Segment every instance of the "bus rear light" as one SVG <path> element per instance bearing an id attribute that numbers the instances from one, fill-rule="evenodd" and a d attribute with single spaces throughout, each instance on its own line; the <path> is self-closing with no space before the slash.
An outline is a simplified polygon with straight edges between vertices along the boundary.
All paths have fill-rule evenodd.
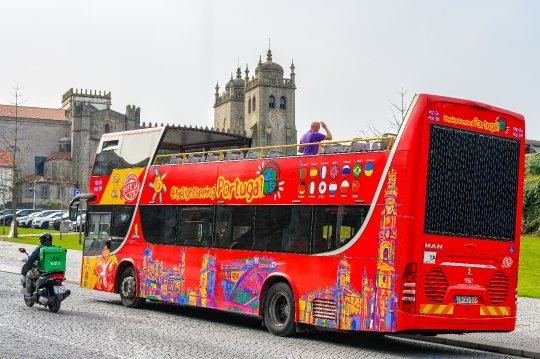
<path id="1" fill-rule="evenodd" d="M 416 263 L 408 263 L 403 272 L 402 280 L 401 293 L 402 294 L 401 299 L 400 305 L 401 309 L 408 312 L 415 313 L 416 311 L 416 289 L 412 288 L 416 288 L 417 276 L 417 267 Z"/>

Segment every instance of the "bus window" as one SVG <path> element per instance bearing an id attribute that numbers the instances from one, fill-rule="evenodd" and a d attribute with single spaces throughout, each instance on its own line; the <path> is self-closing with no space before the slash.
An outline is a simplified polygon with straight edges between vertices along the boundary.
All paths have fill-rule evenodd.
<path id="1" fill-rule="evenodd" d="M 216 227 L 214 241 L 214 247 L 218 248 L 235 249 L 251 250 L 253 246 L 253 235 L 255 206 L 218 206 L 216 212 Z"/>
<path id="2" fill-rule="evenodd" d="M 349 242 L 358 231 L 366 215 L 366 206 L 316 206 L 314 210 L 313 237 L 313 253 L 321 253 L 339 248 Z"/>
<path id="3" fill-rule="evenodd" d="M 100 255 L 104 247 L 110 247 L 110 227 L 112 212 L 112 206 L 99 206 L 99 212 L 88 212 L 88 232 L 86 237 L 83 251 L 85 255 Z"/>
<path id="4" fill-rule="evenodd" d="M 119 205 L 114 207 L 111 234 L 111 251 L 113 251 L 122 243 L 126 236 L 131 223 L 134 210 L 135 206 L 131 205 Z"/>
<path id="5" fill-rule="evenodd" d="M 286 240 L 283 245 L 283 251 L 289 253 L 302 253 L 306 254 L 309 253 L 311 230 L 311 222 L 312 206 L 291 206 L 291 221 Z"/>
<path id="6" fill-rule="evenodd" d="M 213 206 L 198 206 L 196 207 L 180 207 L 180 219 L 178 225 L 178 239 L 177 244 L 180 245 L 200 247 L 210 247 L 211 245 L 212 232 L 213 210 Z"/>
<path id="7" fill-rule="evenodd" d="M 96 156 L 93 170 L 92 172 L 92 176 L 110 176 L 114 169 L 118 168 L 119 162 L 119 158 L 117 153 L 113 150 L 108 150 L 100 152 Z"/>
<path id="8" fill-rule="evenodd" d="M 256 206 L 254 241 L 253 250 L 288 253 L 309 253 L 309 247 L 311 206 Z"/>
<path id="9" fill-rule="evenodd" d="M 175 245 L 176 243 L 176 230 L 177 206 L 161 206 L 147 205 L 145 206 L 140 206 L 140 216 L 142 233 L 146 242 L 154 244 Z"/>

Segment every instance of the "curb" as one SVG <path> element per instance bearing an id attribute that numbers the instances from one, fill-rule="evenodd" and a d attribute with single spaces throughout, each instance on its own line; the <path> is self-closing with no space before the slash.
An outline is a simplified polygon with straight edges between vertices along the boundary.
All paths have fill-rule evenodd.
<path id="1" fill-rule="evenodd" d="M 439 336 L 427 336 L 417 335 L 399 334 L 395 336 L 402 338 L 452 346 L 484 351 L 527 358 L 540 359 L 540 349 L 534 349 L 527 347 L 508 345 L 502 346 L 498 345 L 493 342 L 478 340 L 460 339 L 456 339 Z"/>

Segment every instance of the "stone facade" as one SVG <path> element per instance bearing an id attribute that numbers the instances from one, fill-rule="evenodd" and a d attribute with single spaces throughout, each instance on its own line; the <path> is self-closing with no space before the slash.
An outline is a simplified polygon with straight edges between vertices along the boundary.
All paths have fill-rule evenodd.
<path id="1" fill-rule="evenodd" d="M 90 90 L 81 91 L 71 89 L 63 95 L 62 102 L 62 107 L 66 112 L 66 117 L 70 124 L 71 147 L 73 178 L 76 183 L 80 183 L 79 188 L 84 192 L 88 190 L 88 182 L 91 168 L 97 147 L 101 138 L 104 133 L 125 131 L 140 128 L 140 108 L 135 108 L 135 106 L 127 106 L 125 115 L 110 109 L 112 100 L 111 93 L 100 92 Z"/>
<path id="2" fill-rule="evenodd" d="M 83 192 L 87 191 L 90 171 L 97 147 L 103 133 L 124 131 L 140 128 L 140 108 L 127 105 L 125 115 L 111 109 L 111 93 L 83 90 L 71 89 L 62 96 L 62 108 L 58 109 L 26 107 L 19 106 L 15 117 L 14 106 L 0 105 L 0 138 L 9 138 L 0 143 L 0 149 L 10 150 L 9 134 L 13 132 L 14 128 L 18 128 L 17 145 L 18 153 L 17 160 L 18 176 L 22 184 L 19 194 L 18 202 L 22 208 L 32 206 L 33 198 L 33 190 L 29 190 L 36 181 L 36 206 L 46 201 L 57 201 L 60 193 L 66 193 L 62 197 L 63 202 L 69 202 L 73 194 L 73 189 L 77 188 Z"/>
<path id="3" fill-rule="evenodd" d="M 249 77 L 249 70 L 246 65 L 245 78 L 242 78 L 241 69 L 237 69 L 236 78 L 231 77 L 225 87 L 225 91 L 219 95 L 219 84 L 215 87 L 214 118 L 214 128 L 223 131 L 229 130 L 234 133 L 243 133 L 253 138 L 253 147 L 292 144 L 297 143 L 297 133 L 295 123 L 295 95 L 296 85 L 295 81 L 294 64 L 290 67 L 291 71 L 290 78 L 284 78 L 283 68 L 278 64 L 272 61 L 272 53 L 268 49 L 267 60 L 264 64 L 260 58 L 255 71 L 255 76 Z M 287 149 L 287 153 L 296 153 L 296 148 Z"/>

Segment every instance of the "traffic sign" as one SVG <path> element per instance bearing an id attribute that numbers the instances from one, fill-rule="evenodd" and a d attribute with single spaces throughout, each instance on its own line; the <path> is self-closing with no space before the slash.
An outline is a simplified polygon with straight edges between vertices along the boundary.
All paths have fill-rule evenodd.
<path id="1" fill-rule="evenodd" d="M 75 197 L 81 193 L 79 189 L 74 189 L 73 192 L 73 197 Z"/>

